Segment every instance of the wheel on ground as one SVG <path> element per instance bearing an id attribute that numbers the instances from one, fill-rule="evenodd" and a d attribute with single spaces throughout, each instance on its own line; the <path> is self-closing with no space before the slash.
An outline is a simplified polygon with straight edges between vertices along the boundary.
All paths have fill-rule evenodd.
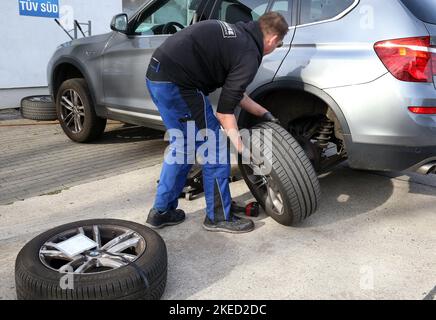
<path id="1" fill-rule="evenodd" d="M 66 135 L 72 140 L 76 142 L 89 142 L 99 138 L 104 131 L 107 120 L 103 118 L 98 117 L 96 113 L 89 89 L 85 80 L 80 78 L 75 79 L 70 79 L 62 83 L 58 91 L 56 99 L 56 104 L 57 116 L 61 126 Z"/>
<path id="2" fill-rule="evenodd" d="M 252 193 L 268 215 L 281 224 L 289 226 L 295 226 L 317 210 L 320 198 L 320 187 L 318 179 L 312 164 L 299 144 L 285 129 L 274 123 L 266 122 L 257 125 L 251 129 L 251 138 L 252 150 L 259 150 L 253 153 L 260 154 L 262 158 L 260 163 L 255 164 L 259 170 L 255 171 L 254 164 L 243 164 L 240 157 L 239 167 L 243 177 Z M 253 134 L 254 130 L 261 134 Z M 271 133 L 266 135 L 266 130 Z M 265 171 L 265 167 L 271 170 Z"/>
<path id="3" fill-rule="evenodd" d="M 127 221 L 108 219 L 99 219 L 76 222 L 57 227 L 38 236 L 25 245 L 17 257 L 15 267 L 15 277 L 17 298 L 21 300 L 78 300 L 159 299 L 164 292 L 167 278 L 167 253 L 165 244 L 161 237 L 154 231 L 142 225 Z M 80 240 L 92 243 L 78 251 L 77 243 L 71 246 L 72 237 L 83 238 Z M 71 249 L 66 249 L 68 244 Z M 84 251 L 88 247 L 92 247 Z"/>
<path id="4" fill-rule="evenodd" d="M 23 118 L 34 120 L 47 121 L 57 120 L 56 107 L 52 100 L 51 96 L 45 95 L 39 96 L 32 96 L 26 97 L 21 100 L 21 106 L 20 111 Z"/>

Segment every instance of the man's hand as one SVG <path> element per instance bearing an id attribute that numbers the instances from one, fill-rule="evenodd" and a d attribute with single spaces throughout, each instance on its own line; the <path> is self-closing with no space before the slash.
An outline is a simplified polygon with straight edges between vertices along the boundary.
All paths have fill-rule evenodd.
<path id="1" fill-rule="evenodd" d="M 280 123 L 279 119 L 275 117 L 272 113 L 268 111 L 269 112 L 264 113 L 261 118 L 262 118 L 262 120 L 270 122 L 273 122 L 280 125 Z"/>
<path id="2" fill-rule="evenodd" d="M 259 117 L 265 121 L 270 121 L 275 123 L 280 124 L 279 120 L 272 115 L 269 111 L 253 100 L 246 94 L 244 94 L 244 98 L 241 100 L 240 104 L 241 108 L 258 117 Z"/>

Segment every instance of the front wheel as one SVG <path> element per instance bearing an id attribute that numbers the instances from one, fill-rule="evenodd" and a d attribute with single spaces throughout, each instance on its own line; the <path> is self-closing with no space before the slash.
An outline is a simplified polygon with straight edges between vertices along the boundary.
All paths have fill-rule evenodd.
<path id="1" fill-rule="evenodd" d="M 260 135 L 251 134 L 252 149 L 258 149 L 263 158 L 263 166 L 272 169 L 267 173 L 260 175 L 255 174 L 252 165 L 244 164 L 240 162 L 239 166 L 243 177 L 252 193 L 268 215 L 281 224 L 288 226 L 293 226 L 304 220 L 317 210 L 320 198 L 320 187 L 318 179 L 312 164 L 299 144 L 285 129 L 274 123 L 265 122 L 255 126 L 250 131 L 259 130 Z M 271 134 L 265 134 L 267 129 Z"/>
<path id="2" fill-rule="evenodd" d="M 89 142 L 94 140 L 101 136 L 104 131 L 106 124 L 106 119 L 98 117 L 95 112 L 89 89 L 85 80 L 80 78 L 64 81 L 58 91 L 56 102 L 56 108 L 58 119 L 63 130 L 70 139 L 76 142 Z"/>

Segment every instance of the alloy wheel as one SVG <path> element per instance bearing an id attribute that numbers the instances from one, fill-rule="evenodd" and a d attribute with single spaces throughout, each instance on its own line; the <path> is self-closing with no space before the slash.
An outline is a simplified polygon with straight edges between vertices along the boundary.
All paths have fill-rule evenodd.
<path id="1" fill-rule="evenodd" d="M 55 271 L 63 273 L 69 272 L 70 273 L 80 274 L 99 273 L 116 269 L 127 265 L 137 260 L 144 252 L 146 248 L 146 243 L 144 238 L 136 232 L 125 227 L 110 225 L 95 225 L 81 227 L 63 232 L 51 238 L 41 246 L 39 253 L 40 260 L 45 266 Z M 65 255 L 59 248 L 58 244 L 80 234 L 84 235 L 98 243 L 95 247 L 72 257 Z"/>

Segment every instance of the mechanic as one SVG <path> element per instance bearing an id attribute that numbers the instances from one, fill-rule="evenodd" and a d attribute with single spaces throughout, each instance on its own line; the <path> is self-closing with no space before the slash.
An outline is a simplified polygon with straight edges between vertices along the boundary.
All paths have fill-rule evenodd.
<path id="1" fill-rule="evenodd" d="M 221 126 L 238 152 L 242 154 L 244 146 L 238 132 L 237 122 L 234 112 L 237 106 L 266 121 L 279 122 L 270 112 L 250 98 L 244 91 L 254 78 L 261 63 L 263 56 L 272 52 L 283 44 L 283 39 L 288 31 L 288 25 L 283 16 L 275 12 L 270 12 L 261 16 L 258 21 L 242 22 L 231 24 L 217 20 L 202 21 L 183 29 L 167 39 L 154 53 L 149 64 L 146 77 L 146 84 L 153 101 L 156 105 L 167 129 L 178 129 L 183 132 L 185 148 L 187 144 L 187 121 L 195 121 L 195 130 L 207 129 L 212 131 L 217 138 L 222 133 Z M 204 189 L 206 201 L 206 215 L 203 225 L 206 230 L 236 233 L 250 232 L 254 229 L 253 221 L 235 216 L 231 211 L 231 197 L 229 187 L 230 165 L 229 157 L 225 163 L 206 162 L 202 164 Z M 180 223 L 186 218 L 183 210 L 177 209 L 179 196 L 183 190 L 187 176 L 192 166 L 187 160 L 182 165 L 164 160 L 154 204 L 149 213 L 146 224 L 153 228 L 159 228 Z M 222 88 L 215 116 L 207 95 L 218 88 Z M 227 152 L 227 146 L 223 147 L 217 143 L 215 152 L 218 158 L 220 153 Z M 199 148 L 200 143 L 196 143 L 194 150 Z"/>

